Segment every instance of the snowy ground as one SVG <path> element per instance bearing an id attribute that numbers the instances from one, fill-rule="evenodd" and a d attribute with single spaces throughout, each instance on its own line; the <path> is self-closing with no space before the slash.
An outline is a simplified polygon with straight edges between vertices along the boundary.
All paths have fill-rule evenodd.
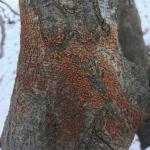
<path id="1" fill-rule="evenodd" d="M 20 31 L 20 27 L 19 20 L 16 24 L 10 25 L 6 23 L 5 27 L 6 29 L 6 37 L 4 49 L 5 49 L 4 57 L 1 59 L 0 60 L 0 136 L 2 131 L 2 130 L 7 113 L 9 108 L 10 100 L 12 92 L 15 79 L 16 72 L 17 60 L 19 52 L 20 44 L 19 46 Z M 150 0 L 135 0 L 141 17 L 142 19 L 142 29 L 145 34 L 144 33 L 144 37 L 145 43 L 150 45 Z M 138 147 L 140 147 L 140 144 L 137 136 L 136 135 L 131 146 L 129 150 L 142 150 Z M 18 0 L 4 0 L 8 3 L 9 3 L 14 10 L 19 11 L 18 4 Z M 18 17 L 14 17 L 10 11 L 5 7 L 7 9 L 6 14 L 7 14 L 13 18 L 14 20 L 18 20 Z M 149 148 L 145 150 L 150 150 L 150 148 Z M 1 2 L 0 5 L 1 6 L 2 6 Z"/>
<path id="2" fill-rule="evenodd" d="M 141 150 L 140 146 L 140 142 L 138 136 L 139 135 L 135 135 L 134 139 L 133 140 L 129 149 L 130 150 Z M 150 150 L 150 147 L 148 147 L 144 150 Z"/>
<path id="3" fill-rule="evenodd" d="M 16 67 L 18 58 L 19 50 L 20 31 L 20 22 L 16 20 L 19 20 L 19 17 L 13 15 L 7 8 L 8 7 L 3 7 L 6 8 L 6 13 L 11 19 L 16 21 L 16 23 L 14 24 L 8 24 L 6 19 L 5 25 L 6 35 L 6 36 L 4 48 L 4 55 L 2 59 L 0 59 L 0 134 L 1 134 L 3 126 L 8 110 L 11 96 L 15 79 L 16 71 Z M 7 0 L 7 1 L 14 10 L 18 11 L 18 0 Z M 0 4 L 0 6 L 5 6 L 1 4 Z"/>

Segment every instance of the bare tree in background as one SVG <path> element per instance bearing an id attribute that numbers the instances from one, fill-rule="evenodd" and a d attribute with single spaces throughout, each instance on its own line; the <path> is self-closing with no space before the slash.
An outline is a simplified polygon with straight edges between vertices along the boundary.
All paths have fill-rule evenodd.
<path id="1" fill-rule="evenodd" d="M 4 25 L 4 21 L 1 15 L 0 18 L 0 58 L 2 58 L 3 54 L 3 49 L 5 37 L 5 30 Z"/>
<path id="2" fill-rule="evenodd" d="M 5 32 L 5 24 L 6 20 L 9 24 L 11 24 L 15 23 L 15 21 L 11 19 L 8 15 L 5 14 L 6 8 L 7 8 L 15 15 L 19 16 L 19 13 L 14 10 L 8 3 L 2 0 L 0 0 L 0 58 L 2 58 L 4 54 L 4 48 L 3 48 L 5 40 L 5 35 L 6 37 Z"/>

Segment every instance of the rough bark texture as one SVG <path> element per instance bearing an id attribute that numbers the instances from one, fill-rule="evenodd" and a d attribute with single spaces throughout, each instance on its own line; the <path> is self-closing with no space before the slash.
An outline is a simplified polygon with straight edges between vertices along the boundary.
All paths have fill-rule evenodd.
<path id="1" fill-rule="evenodd" d="M 126 91 L 126 94 L 131 101 L 136 99 L 137 102 L 141 105 L 143 105 L 141 107 L 149 109 L 150 103 L 148 103 L 148 101 L 150 96 L 149 81 L 147 80 L 150 80 L 149 76 L 149 72 L 150 68 L 149 61 L 147 58 L 147 55 L 145 49 L 146 48 L 144 44 L 143 35 L 141 28 L 141 23 L 140 18 L 138 14 L 137 8 L 136 8 L 134 0 L 129 0 L 123 1 L 125 0 L 119 0 L 118 15 L 118 29 L 119 41 L 121 49 L 123 56 L 127 59 L 122 59 L 123 64 L 122 73 L 124 90 Z"/>
<path id="2" fill-rule="evenodd" d="M 150 47 L 148 46 L 147 45 L 145 50 L 146 52 L 145 51 L 146 56 L 146 60 L 147 64 L 146 63 L 145 69 L 147 73 L 147 75 L 149 82 L 149 87 L 150 85 L 150 57 L 149 53 L 150 51 Z"/>
<path id="3" fill-rule="evenodd" d="M 125 0 L 119 0 L 118 15 L 118 25 L 119 41 L 123 54 L 127 59 L 128 60 L 137 65 L 139 65 L 139 70 L 142 66 L 145 70 L 150 84 L 150 60 L 148 55 L 146 51 L 148 51 L 148 49 L 145 45 L 144 43 L 142 30 L 141 27 L 141 22 L 137 9 L 133 0 L 129 0 L 123 1 Z"/>
<path id="4" fill-rule="evenodd" d="M 128 60 L 133 62 L 137 64 L 144 65 L 146 64 L 145 45 L 144 46 L 143 34 L 141 28 L 141 23 L 139 15 L 135 5 L 134 0 L 129 0 L 123 1 L 125 0 L 119 0 L 118 18 L 119 36 L 119 41 L 121 45 L 122 50 L 124 55 Z"/>
<path id="5" fill-rule="evenodd" d="M 11 101 L 10 109 L 3 132 L 2 139 L 2 150 L 103 150 L 124 150 L 128 148 L 135 130 L 147 115 L 147 99 L 144 101 L 137 101 L 137 96 L 131 99 L 131 95 L 128 91 L 131 83 L 136 87 L 135 82 L 130 82 L 130 79 L 138 80 L 144 73 L 142 72 L 139 76 L 134 74 L 128 74 L 124 64 L 128 64 L 130 68 L 134 70 L 132 66 L 121 54 L 121 49 L 118 40 L 118 33 L 117 8 L 120 1 L 114 0 L 36 0 L 20 0 L 21 18 L 21 52 L 19 57 L 17 75 L 15 86 Z M 144 88 L 148 85 L 146 79 L 144 83 L 139 81 L 137 85 Z M 133 96 L 137 92 L 133 90 Z M 124 73 L 129 76 L 123 77 Z M 139 89 L 139 94 L 142 95 Z"/>

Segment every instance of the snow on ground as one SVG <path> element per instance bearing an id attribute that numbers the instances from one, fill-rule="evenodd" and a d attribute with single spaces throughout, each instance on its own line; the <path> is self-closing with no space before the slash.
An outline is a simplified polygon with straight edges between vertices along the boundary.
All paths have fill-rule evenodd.
<path id="1" fill-rule="evenodd" d="M 14 84 L 16 72 L 16 67 L 18 58 L 19 50 L 20 28 L 20 22 L 18 21 L 16 20 L 19 20 L 19 17 L 15 16 L 11 13 L 7 7 L 3 7 L 7 10 L 6 11 L 5 13 L 12 19 L 18 22 L 14 23 L 16 24 L 7 24 L 7 20 L 5 20 L 5 24 L 6 36 L 4 48 L 4 55 L 2 59 L 0 59 L 0 136 L 1 134 L 6 116 L 9 108 L 10 100 L 11 97 Z M 7 0 L 7 1 L 14 10 L 18 11 L 18 0 Z M 0 4 L 0 6 L 5 6 L 1 4 Z"/>
<path id="2" fill-rule="evenodd" d="M 10 25 L 6 23 L 5 27 L 6 29 L 6 37 L 4 49 L 5 53 L 4 52 L 4 56 L 1 60 L 0 58 L 0 136 L 1 134 L 6 116 L 8 112 L 9 106 L 15 79 L 17 63 L 17 60 L 19 52 L 20 47 L 19 43 L 20 35 L 20 25 L 19 21 L 15 24 Z M 150 0 L 135 0 L 136 2 L 137 7 L 140 14 L 140 16 L 142 20 L 142 29 L 144 33 L 144 37 L 145 43 L 150 45 Z M 135 135 L 134 139 L 129 149 L 130 150 L 141 150 L 140 147 L 140 143 L 137 135 Z M 8 3 L 9 3 L 14 10 L 19 11 L 18 4 L 18 0 L 4 0 Z M 7 14 L 16 20 L 18 20 L 18 17 L 14 17 L 14 16 L 7 8 Z M 150 147 L 146 149 L 146 150 L 150 150 Z M 0 6 L 2 6 L 1 3 Z"/>
<path id="3" fill-rule="evenodd" d="M 135 136 L 129 149 L 130 150 L 141 150 L 140 146 L 140 142 L 138 136 L 139 135 L 135 135 Z"/>
<path id="4" fill-rule="evenodd" d="M 17 25 L 7 25 L 6 27 L 7 31 L 6 32 L 7 36 L 6 39 L 6 43 L 8 42 L 9 44 L 5 44 L 4 48 L 5 50 L 4 58 L 0 59 L 0 92 L 1 90 L 0 97 L 0 133 L 1 133 L 3 125 L 3 123 L 7 114 L 10 100 L 15 79 L 16 71 L 16 66 L 18 58 L 19 48 L 19 42 L 18 44 L 19 38 L 19 23 L 15 24 Z"/>

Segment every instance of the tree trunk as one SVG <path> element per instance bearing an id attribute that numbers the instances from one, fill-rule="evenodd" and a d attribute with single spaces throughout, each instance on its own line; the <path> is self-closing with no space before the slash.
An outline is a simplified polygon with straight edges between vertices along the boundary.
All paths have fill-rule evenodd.
<path id="1" fill-rule="evenodd" d="M 6 121 L 2 136 L 2 150 L 103 150 L 123 150 L 127 149 L 132 139 L 135 130 L 139 125 L 147 116 L 147 101 L 140 102 L 135 99 L 130 99 L 126 91 L 125 82 L 129 82 L 123 77 L 124 69 L 124 60 L 118 40 L 118 24 L 117 17 L 118 15 L 117 8 L 120 1 L 114 0 L 39 0 L 20 0 L 21 26 L 21 50 L 18 63 L 17 74 L 14 90 L 12 95 L 10 109 Z M 133 74 L 131 76 L 135 78 Z"/>
<path id="2" fill-rule="evenodd" d="M 119 42 L 121 46 L 124 56 L 129 60 L 138 64 L 145 66 L 146 64 L 145 45 L 144 46 L 143 34 L 141 28 L 141 21 L 136 8 L 133 0 L 129 0 L 123 1 L 125 0 L 119 0 L 118 18 L 119 38 Z"/>

